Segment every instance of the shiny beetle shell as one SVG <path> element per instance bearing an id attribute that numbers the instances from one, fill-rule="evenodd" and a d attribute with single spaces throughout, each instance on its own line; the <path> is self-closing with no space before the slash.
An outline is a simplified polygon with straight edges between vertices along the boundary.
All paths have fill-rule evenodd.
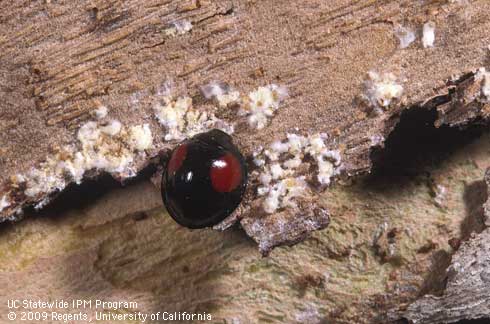
<path id="1" fill-rule="evenodd" d="M 240 203 L 246 188 L 247 180 L 247 172 L 245 160 L 229 135 L 217 129 L 208 132 L 199 134 L 179 144 L 172 152 L 162 178 L 162 195 L 163 201 L 171 217 L 178 223 L 189 228 L 200 228 L 209 227 L 219 223 L 232 213 Z"/>

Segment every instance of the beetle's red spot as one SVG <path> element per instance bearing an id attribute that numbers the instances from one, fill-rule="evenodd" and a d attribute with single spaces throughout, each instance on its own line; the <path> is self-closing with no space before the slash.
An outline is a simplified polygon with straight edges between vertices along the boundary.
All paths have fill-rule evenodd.
<path id="1" fill-rule="evenodd" d="M 172 174 L 178 171 L 186 157 L 187 153 L 187 145 L 185 144 L 180 144 L 174 151 L 168 164 L 167 169 L 168 173 Z"/>
<path id="2" fill-rule="evenodd" d="M 214 161 L 211 167 L 210 173 L 211 183 L 214 190 L 218 192 L 230 192 L 237 188 L 240 184 L 242 180 L 242 171 L 240 162 L 235 156 L 230 153 L 227 153 L 220 158 Z"/>

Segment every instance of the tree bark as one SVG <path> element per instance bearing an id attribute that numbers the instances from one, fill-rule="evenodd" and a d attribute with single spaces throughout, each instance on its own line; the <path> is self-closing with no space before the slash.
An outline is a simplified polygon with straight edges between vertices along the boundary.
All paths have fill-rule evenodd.
<path id="1" fill-rule="evenodd" d="M 399 176 L 370 176 L 374 155 L 390 155 L 383 150 L 392 136 L 415 140 L 428 122 L 431 134 L 446 134 L 487 120 L 490 109 L 486 87 L 490 81 L 482 68 L 488 65 L 490 7 L 487 1 L 276 1 L 136 1 L 36 2 L 6 1 L 0 5 L 0 218 L 18 220 L 23 210 L 31 215 L 30 206 L 41 208 L 60 194 L 52 207 L 15 225 L 4 225 L 3 246 L 5 298 L 22 298 L 21 294 L 46 297 L 43 287 L 48 284 L 51 294 L 70 298 L 123 298 L 139 300 L 142 311 L 151 312 L 166 307 L 175 310 L 205 310 L 224 320 L 287 322 L 370 322 L 387 320 L 387 312 L 416 321 L 440 321 L 483 313 L 445 313 L 439 318 L 423 308 L 434 298 L 422 299 L 408 306 L 420 294 L 438 292 L 451 299 L 450 285 L 444 290 L 443 279 L 457 240 L 465 240 L 484 227 L 469 205 L 471 183 L 482 178 L 486 164 L 484 140 L 451 155 L 449 161 L 436 165 L 415 161 L 417 172 L 394 189 L 388 185 L 399 180 Z M 81 149 L 79 130 L 90 121 L 104 127 L 113 120 L 121 121 L 123 132 L 148 123 L 154 138 L 150 149 L 128 151 L 126 142 L 115 143 L 133 160 L 123 171 L 85 170 L 82 182 L 89 182 L 89 188 L 99 188 L 105 181 L 91 182 L 107 172 L 122 183 L 150 165 L 158 165 L 181 139 L 165 140 L 170 130 L 159 122 L 155 111 L 167 101 L 170 81 L 173 98 L 190 98 L 195 111 L 214 113 L 221 122 L 234 125 L 234 140 L 250 162 L 251 173 L 247 192 L 239 210 L 215 228 L 224 230 L 237 223 L 266 256 L 275 246 L 296 244 L 330 224 L 327 230 L 316 233 L 302 245 L 280 249 L 268 259 L 260 259 L 241 230 L 192 232 L 179 228 L 163 216 L 159 194 L 147 181 L 116 190 L 82 208 L 61 192 L 77 181 L 73 176 L 29 195 L 32 169 L 52 175 L 52 167 L 66 147 Z M 314 182 L 320 167 L 306 153 L 292 178 L 306 177 L 305 194 L 270 214 L 264 208 L 265 197 L 258 194 L 262 169 L 252 162 L 258 149 L 286 139 L 291 132 L 307 138 L 323 132 L 325 148 L 339 155 L 328 187 Z M 237 111 L 246 106 L 253 90 L 273 84 L 287 88 L 288 95 L 260 129 L 256 129 Z M 201 89 L 212 81 L 238 91 L 241 99 L 235 104 L 220 106 L 216 101 L 206 99 Z M 454 259 L 466 258 L 478 240 L 485 242 L 483 232 L 463 245 Z M 404 131 L 401 122 L 421 110 L 431 116 Z M 434 46 L 424 47 L 424 25 L 435 27 Z M 402 49 L 400 39 L 402 30 L 414 32 L 415 40 Z M 451 148 L 452 140 L 459 149 L 458 136 L 448 136 L 440 141 Z M 97 119 L 97 109 L 107 107 L 109 116 Z M 405 156 L 405 160 L 417 160 L 417 149 Z M 393 163 L 381 160 L 380 168 L 390 169 Z M 419 174 L 419 170 L 430 171 L 429 181 Z M 473 165 L 465 164 L 465 154 L 475 160 Z M 259 308 L 254 299 L 263 298 L 267 302 Z M 30 283 L 20 290 L 19 281 Z M 267 159 L 265 169 L 275 163 Z"/>

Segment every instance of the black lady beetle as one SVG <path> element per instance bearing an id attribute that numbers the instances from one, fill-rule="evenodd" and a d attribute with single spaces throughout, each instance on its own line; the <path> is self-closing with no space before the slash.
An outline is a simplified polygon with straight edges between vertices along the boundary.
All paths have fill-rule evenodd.
<path id="1" fill-rule="evenodd" d="M 232 213 L 240 203 L 246 188 L 247 178 L 247 171 L 245 161 L 238 149 L 232 142 L 232 137 L 216 128 L 208 132 L 199 134 L 181 143 L 173 150 L 162 179 L 162 195 L 163 201 L 169 213 L 176 222 L 189 228 L 202 228 L 212 226 L 220 222 Z"/>

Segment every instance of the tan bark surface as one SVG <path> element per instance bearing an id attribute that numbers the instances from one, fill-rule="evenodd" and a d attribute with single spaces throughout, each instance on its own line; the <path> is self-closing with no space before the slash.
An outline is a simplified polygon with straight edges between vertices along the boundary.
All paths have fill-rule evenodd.
<path id="1" fill-rule="evenodd" d="M 0 109 L 2 133 L 0 140 L 3 190 L 12 203 L 1 212 L 6 217 L 12 216 L 22 206 L 42 201 L 48 193 L 33 197 L 25 197 L 22 184 L 12 183 L 11 175 L 27 172 L 49 157 L 56 148 L 73 142 L 77 127 L 91 118 L 89 113 L 102 103 L 109 108 L 109 117 L 118 119 L 127 126 L 149 122 L 155 137 L 155 146 L 143 156 L 135 156 L 134 168 L 138 170 L 160 151 L 172 147 L 175 143 L 162 141 L 165 130 L 154 120 L 153 109 L 164 81 L 173 80 L 180 94 L 190 94 L 199 110 L 208 107 L 198 99 L 198 87 L 212 80 L 226 82 L 243 93 L 273 82 L 287 86 L 290 96 L 266 128 L 258 131 L 249 128 L 232 110 L 220 112 L 224 119 L 236 123 L 235 140 L 248 157 L 258 146 L 282 139 L 297 126 L 299 134 L 305 135 L 323 132 L 329 134 L 328 147 L 340 150 L 343 174 L 347 176 L 370 170 L 369 150 L 372 146 L 381 145 L 394 124 L 401 109 L 422 103 L 436 96 L 447 99 L 448 89 L 455 86 L 447 80 L 457 79 L 485 65 L 488 55 L 488 1 L 357 1 L 351 2 L 197 1 L 112 2 L 2 2 L 1 71 Z M 328 223 L 327 214 L 316 209 L 318 197 L 313 190 L 300 209 L 287 209 L 267 217 L 261 210 L 261 199 L 256 196 L 257 179 L 252 176 L 247 197 L 237 215 L 249 234 L 259 242 L 264 254 L 277 244 L 297 242 L 313 229 L 325 227 Z M 364 93 L 364 85 L 369 71 L 394 74 L 404 89 L 403 94 L 384 114 L 366 114 L 366 107 L 360 100 Z M 458 124 L 487 113 L 483 104 L 473 103 L 480 82 L 467 91 L 473 95 L 443 109 L 440 123 Z M 407 48 L 401 50 L 394 34 L 397 25 L 408 26 L 418 34 L 417 40 Z M 423 48 L 420 36 L 422 25 L 428 22 L 436 25 L 435 47 Z M 169 35 L 168 30 L 178 21 L 192 22 L 192 30 L 184 34 Z M 292 224 L 285 227 L 277 227 L 277 223 Z"/>
<path id="2" fill-rule="evenodd" d="M 413 166 L 417 174 L 403 173 L 393 176 L 376 176 L 328 191 L 322 198 L 331 203 L 332 223 L 327 229 L 315 232 L 309 239 L 292 247 L 279 247 L 264 259 L 254 244 L 239 228 L 221 232 L 210 230 L 189 231 L 176 225 L 162 209 L 159 194 L 150 183 L 145 182 L 114 190 L 82 205 L 74 204 L 66 210 L 48 209 L 41 215 L 29 217 L 18 223 L 3 226 L 0 237 L 0 301 L 0 320 L 6 321 L 6 300 L 12 298 L 94 299 L 136 301 L 141 312 L 172 311 L 203 311 L 211 313 L 215 323 L 390 323 L 386 317 L 389 311 L 401 315 L 420 294 L 431 293 L 438 295 L 443 290 L 447 267 L 458 242 L 483 229 L 482 204 L 487 199 L 482 175 L 489 164 L 490 138 L 488 134 L 463 147 L 458 146 L 437 159 L 429 158 Z M 434 193 L 436 184 L 447 188 L 446 194 L 438 203 Z"/>
<path id="3" fill-rule="evenodd" d="M 109 118 L 120 120 L 126 127 L 149 122 L 154 138 L 154 147 L 135 157 L 134 169 L 141 170 L 153 157 L 162 156 L 177 143 L 163 140 L 167 130 L 156 122 L 153 109 L 161 100 L 162 84 L 173 79 L 177 94 L 190 96 L 196 109 L 209 110 L 214 105 L 203 100 L 198 88 L 214 80 L 227 83 L 243 94 L 272 83 L 286 85 L 290 95 L 265 128 L 253 131 L 231 106 L 218 111 L 225 121 L 236 123 L 235 140 L 248 158 L 257 147 L 282 139 L 297 126 L 299 134 L 328 133 L 328 146 L 341 152 L 343 172 L 324 193 L 313 186 L 301 208 L 266 215 L 260 208 L 262 201 L 255 192 L 259 180 L 252 174 L 248 194 L 237 214 L 221 225 L 226 227 L 239 219 L 244 231 L 258 243 L 262 253 L 268 253 L 274 246 L 302 241 L 312 230 L 324 228 L 299 245 L 279 248 L 267 258 L 260 257 L 256 246 L 241 229 L 189 231 L 174 224 L 161 208 L 159 193 L 147 180 L 110 192 L 87 204 L 61 201 L 62 209 L 50 208 L 15 224 L 3 224 L 0 246 L 1 301 L 13 298 L 75 298 L 137 301 L 139 311 L 207 311 L 217 322 L 236 323 L 260 322 L 285 323 L 367 323 L 388 321 L 387 313 L 414 319 L 409 304 L 424 293 L 443 293 L 445 272 L 458 241 L 467 239 L 470 233 L 484 230 L 480 207 L 486 197 L 480 181 L 488 164 L 488 134 L 469 146 L 449 154 L 443 162 L 416 162 L 416 174 L 354 178 L 371 170 L 371 149 L 382 146 L 400 119 L 401 111 L 418 106 L 438 113 L 424 122 L 457 127 L 488 118 L 488 108 L 482 97 L 483 80 L 474 76 L 477 69 L 488 66 L 490 35 L 490 4 L 486 0 L 462 1 L 163 1 L 18 2 L 0 2 L 0 198 L 6 193 L 13 202 L 0 212 L 3 220 L 16 215 L 20 208 L 41 202 L 50 192 L 33 198 L 25 196 L 23 187 L 14 185 L 10 176 L 27 172 L 49 158 L 58 147 L 75 142 L 80 125 L 93 119 L 93 111 L 102 104 L 109 108 Z M 404 95 L 378 114 L 373 113 L 363 99 L 368 72 L 394 73 Z M 417 39 L 403 50 L 395 33 L 398 24 L 415 30 Z M 424 48 L 421 42 L 422 25 L 430 21 L 436 25 L 434 47 Z M 192 30 L 174 36 L 167 32 L 175 22 L 192 22 Z M 416 136 L 418 129 L 413 126 L 402 137 Z M 0 318 L 5 319 L 7 305 L 1 302 Z M 441 199 L 438 185 L 447 189 Z M 112 174 L 121 181 L 126 177 Z"/>
<path id="4" fill-rule="evenodd" d="M 479 233 L 472 233 L 453 256 L 450 264 L 446 270 L 445 277 L 447 281 L 443 292 L 440 296 L 426 295 L 415 302 L 403 313 L 404 317 L 415 323 L 446 323 L 467 320 L 479 320 L 483 322 L 489 320 L 490 308 L 489 276 L 490 272 L 488 268 L 490 247 L 489 243 L 490 237 L 488 228 Z M 483 216 L 484 227 L 488 227 L 490 200 L 489 198 L 483 206 Z M 485 177 L 485 186 L 490 185 L 490 173 L 487 169 Z"/>

